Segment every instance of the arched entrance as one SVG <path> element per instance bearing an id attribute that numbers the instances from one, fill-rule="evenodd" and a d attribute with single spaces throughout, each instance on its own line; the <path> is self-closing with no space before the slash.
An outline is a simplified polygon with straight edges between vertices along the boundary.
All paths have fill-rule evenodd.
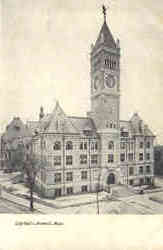
<path id="1" fill-rule="evenodd" d="M 115 175 L 112 173 L 111 172 L 107 178 L 107 183 L 108 185 L 113 184 L 115 184 Z"/>

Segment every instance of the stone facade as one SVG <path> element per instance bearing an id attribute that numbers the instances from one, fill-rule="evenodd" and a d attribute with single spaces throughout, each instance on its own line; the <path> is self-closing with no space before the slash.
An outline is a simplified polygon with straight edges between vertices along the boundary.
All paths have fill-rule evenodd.
<path id="1" fill-rule="evenodd" d="M 103 24 L 95 45 L 91 49 L 91 55 L 90 59 L 91 69 L 91 111 L 87 113 L 87 117 L 71 117 L 66 115 L 60 106 L 58 102 L 52 113 L 46 115 L 41 106 L 38 124 L 35 123 L 35 135 L 33 138 L 33 149 L 35 153 L 46 159 L 46 163 L 41 169 L 37 179 L 37 185 L 40 191 L 44 196 L 53 198 L 58 196 L 78 193 L 91 192 L 95 192 L 98 188 L 106 190 L 112 184 L 137 185 L 152 184 L 154 179 L 153 167 L 154 163 L 153 154 L 153 146 L 154 136 L 146 124 L 141 119 L 138 114 L 134 114 L 129 121 L 120 121 L 120 51 L 119 40 L 115 41 L 106 22 L 105 18 Z"/>

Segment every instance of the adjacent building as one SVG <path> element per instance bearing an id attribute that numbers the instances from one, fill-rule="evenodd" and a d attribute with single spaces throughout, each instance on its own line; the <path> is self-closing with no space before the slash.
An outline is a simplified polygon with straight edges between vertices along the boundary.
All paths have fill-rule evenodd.
<path id="1" fill-rule="evenodd" d="M 12 121 L 8 124 L 4 133 L 2 134 L 1 139 L 1 152 L 3 161 L 2 162 L 2 168 L 6 168 L 5 164 L 6 160 L 12 160 L 14 153 L 17 149 L 18 147 L 18 145 L 23 144 L 26 148 L 26 150 L 30 150 L 30 148 L 32 137 L 32 133 L 30 129 L 25 125 L 19 117 L 14 117 Z"/>
<path id="2" fill-rule="evenodd" d="M 134 114 L 129 121 L 124 121 L 120 120 L 120 42 L 115 40 L 106 22 L 106 13 L 104 7 L 104 22 L 100 31 L 96 42 L 91 48 L 90 58 L 91 76 L 90 90 L 91 92 L 91 108 L 86 117 L 71 116 L 67 116 L 61 107 L 58 101 L 52 113 L 46 115 L 41 106 L 39 121 L 33 139 L 33 149 L 36 154 L 46 160 L 46 164 L 41 168 L 37 181 L 37 185 L 42 194 L 48 197 L 54 197 L 76 193 L 94 192 L 99 184 L 101 189 L 106 189 L 110 185 L 116 184 L 131 185 L 153 185 L 154 177 L 153 169 L 154 163 L 153 141 L 155 136 L 137 113 Z"/>
<path id="3" fill-rule="evenodd" d="M 160 176 L 162 176 L 163 174 L 163 145 L 156 145 L 154 148 L 154 155 L 155 159 L 154 164 L 154 174 Z"/>

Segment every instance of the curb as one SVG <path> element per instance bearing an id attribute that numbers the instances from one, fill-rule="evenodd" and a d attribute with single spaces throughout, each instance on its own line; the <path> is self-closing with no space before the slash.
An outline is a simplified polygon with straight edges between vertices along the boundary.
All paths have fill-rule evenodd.
<path id="1" fill-rule="evenodd" d="M 29 213 L 33 213 L 28 209 L 30 208 L 26 206 L 11 200 L 3 197 L 0 197 L 0 201 L 1 200 L 7 201 L 16 205 L 20 206 L 20 209 L 24 212 L 28 212 L 23 210 L 25 209 L 28 210 Z M 34 209 L 35 212 L 40 212 L 38 213 L 44 214 L 37 209 Z"/>

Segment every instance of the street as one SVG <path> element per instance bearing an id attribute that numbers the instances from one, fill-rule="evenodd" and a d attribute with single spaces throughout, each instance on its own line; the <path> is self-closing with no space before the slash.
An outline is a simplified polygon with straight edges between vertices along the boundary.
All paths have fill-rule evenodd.
<path id="1" fill-rule="evenodd" d="M 16 204 L 14 204 L 14 203 L 4 199 L 0 199 L 0 213 L 14 214 L 27 213 L 28 211 L 29 210 L 25 209 L 20 206 Z"/>
<path id="2" fill-rule="evenodd" d="M 156 181 L 157 186 L 156 190 L 152 190 L 148 193 L 143 194 L 136 194 L 131 191 L 125 186 L 115 186 L 113 192 L 113 196 L 108 198 L 108 193 L 104 192 L 99 193 L 99 204 L 100 214 L 163 214 L 163 178 L 157 178 Z M 35 199 L 34 206 L 37 213 L 50 214 L 97 214 L 96 193 L 91 193 L 75 195 L 60 197 L 56 199 L 51 199 L 41 198 L 35 193 L 34 195 Z M 0 171 L 0 182 L 3 187 L 2 194 L 2 199 L 0 199 L 0 213 L 24 213 L 29 212 L 29 200 L 24 197 L 28 195 L 28 189 L 21 183 L 17 184 L 13 184 L 12 181 L 16 174 L 4 174 Z"/>

